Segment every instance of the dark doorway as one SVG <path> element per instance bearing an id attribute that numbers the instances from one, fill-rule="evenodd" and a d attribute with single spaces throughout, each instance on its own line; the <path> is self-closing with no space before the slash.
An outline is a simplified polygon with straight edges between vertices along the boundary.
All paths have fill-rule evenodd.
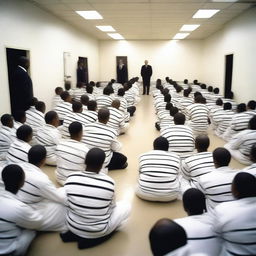
<path id="1" fill-rule="evenodd" d="M 117 82 L 123 84 L 128 81 L 128 63 L 127 56 L 116 56 L 116 64 L 117 78 Z"/>
<path id="2" fill-rule="evenodd" d="M 232 88 L 232 80 L 233 64 L 233 54 L 230 54 L 225 56 L 225 89 L 224 96 L 227 97 L 229 96 Z"/>
<path id="3" fill-rule="evenodd" d="M 10 48 L 6 48 L 7 63 L 8 71 L 9 90 L 10 94 L 11 110 L 13 114 L 13 112 L 15 103 L 14 96 L 14 90 L 13 81 L 13 77 L 18 65 L 19 58 L 22 56 L 28 57 L 29 59 L 29 51 L 27 50 L 16 49 Z M 30 70 L 28 70 L 29 75 L 30 74 Z"/>
<path id="4" fill-rule="evenodd" d="M 88 72 L 88 59 L 85 57 L 78 57 L 77 75 L 77 82 L 82 82 L 86 84 L 88 84 L 89 79 Z"/>

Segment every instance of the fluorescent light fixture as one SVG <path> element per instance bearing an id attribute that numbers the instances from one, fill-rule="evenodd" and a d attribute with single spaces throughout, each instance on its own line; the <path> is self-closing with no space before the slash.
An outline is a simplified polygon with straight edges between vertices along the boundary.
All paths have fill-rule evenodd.
<path id="1" fill-rule="evenodd" d="M 103 19 L 103 17 L 96 11 L 76 11 L 76 13 L 77 13 L 85 19 Z"/>
<path id="2" fill-rule="evenodd" d="M 180 30 L 181 31 L 193 31 L 197 29 L 200 25 L 196 24 L 187 24 L 189 25 L 186 24 L 182 26 Z"/>
<path id="3" fill-rule="evenodd" d="M 200 9 L 194 14 L 193 18 L 210 18 L 218 12 L 219 12 L 219 9 Z"/>
<path id="4" fill-rule="evenodd" d="M 232 2 L 230 3 L 235 2 L 236 2 L 239 0 L 210 0 L 213 2 L 226 3 Z"/>
<path id="5" fill-rule="evenodd" d="M 114 39 L 119 40 L 125 39 L 124 38 L 124 37 L 118 33 L 107 33 L 108 35 Z"/>
<path id="6" fill-rule="evenodd" d="M 177 33 L 173 38 L 174 40 L 183 39 L 187 37 L 190 33 Z"/>
<path id="7" fill-rule="evenodd" d="M 104 32 L 112 32 L 117 31 L 111 26 L 96 26 L 98 29 Z"/>

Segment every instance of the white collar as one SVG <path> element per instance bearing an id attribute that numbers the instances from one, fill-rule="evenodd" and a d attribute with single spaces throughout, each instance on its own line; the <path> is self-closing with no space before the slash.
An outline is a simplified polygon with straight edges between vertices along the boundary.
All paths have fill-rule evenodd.
<path id="1" fill-rule="evenodd" d="M 28 71 L 23 67 L 19 65 L 17 66 L 19 67 L 25 71 L 26 72 Z"/>

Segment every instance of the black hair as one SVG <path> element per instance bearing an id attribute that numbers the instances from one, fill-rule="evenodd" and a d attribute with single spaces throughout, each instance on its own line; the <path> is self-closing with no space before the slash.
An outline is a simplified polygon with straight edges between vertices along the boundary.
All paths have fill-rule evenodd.
<path id="1" fill-rule="evenodd" d="M 246 104 L 245 103 L 241 103 L 237 105 L 237 112 L 239 113 L 247 111 L 246 110 Z"/>
<path id="2" fill-rule="evenodd" d="M 256 143 L 253 145 L 252 146 L 250 150 L 250 157 L 251 161 L 255 162 L 256 164 Z"/>
<path id="3" fill-rule="evenodd" d="M 256 108 L 256 101 L 252 100 L 251 100 L 247 103 L 247 107 L 253 110 L 255 110 Z"/>
<path id="4" fill-rule="evenodd" d="M 27 142 L 30 140 L 27 140 L 31 137 L 32 137 L 33 132 L 32 128 L 28 125 L 23 125 L 21 126 L 17 129 L 16 134 L 17 138 L 23 141 Z"/>
<path id="5" fill-rule="evenodd" d="M 176 107 L 171 107 L 170 110 L 170 115 L 172 116 L 176 115 L 179 111 L 180 110 Z"/>
<path id="6" fill-rule="evenodd" d="M 83 107 L 81 102 L 74 101 L 72 104 L 72 108 L 73 112 L 77 112 L 81 110 L 82 108 Z"/>
<path id="7" fill-rule="evenodd" d="M 32 97 L 32 98 L 29 103 L 30 106 L 35 106 L 38 101 L 39 100 L 35 97 Z"/>
<path id="8" fill-rule="evenodd" d="M 93 86 L 89 86 L 91 85 L 87 86 L 86 87 L 86 92 L 90 94 L 94 93 L 93 92 Z"/>
<path id="9" fill-rule="evenodd" d="M 218 98 L 216 101 L 216 105 L 221 106 L 223 105 L 223 102 L 221 98 Z"/>
<path id="10" fill-rule="evenodd" d="M 78 135 L 83 129 L 83 127 L 81 123 L 76 121 L 74 122 L 73 122 L 69 125 L 68 129 L 71 137 L 74 136 Z"/>
<path id="11" fill-rule="evenodd" d="M 5 114 L 1 116 L 1 122 L 3 126 L 8 126 L 9 128 L 9 126 L 13 120 L 13 119 L 12 115 L 9 114 Z"/>
<path id="12" fill-rule="evenodd" d="M 56 95 L 60 95 L 61 93 L 62 91 L 63 93 L 63 88 L 61 87 L 56 87 L 55 89 L 55 93 Z"/>
<path id="13" fill-rule="evenodd" d="M 45 112 L 46 105 L 45 104 L 43 101 L 38 101 L 35 105 L 36 110 L 37 110 L 43 113 Z"/>
<path id="14" fill-rule="evenodd" d="M 170 102 L 171 100 L 171 95 L 170 94 L 166 94 L 164 97 L 164 102 Z"/>
<path id="15" fill-rule="evenodd" d="M 248 125 L 249 129 L 254 130 L 256 130 L 256 115 L 254 115 L 249 121 L 249 127 Z"/>
<path id="16" fill-rule="evenodd" d="M 184 114 L 180 113 L 176 113 L 174 116 L 174 121 L 175 125 L 184 125 L 186 119 Z"/>
<path id="17" fill-rule="evenodd" d="M 94 100 L 90 100 L 87 105 L 88 110 L 95 111 L 96 111 L 97 107 L 97 102 Z"/>
<path id="18" fill-rule="evenodd" d="M 231 158 L 231 154 L 230 153 L 227 149 L 220 147 L 218 148 L 216 148 L 213 152 L 213 157 L 214 163 L 215 163 L 220 167 L 224 166 L 228 166 L 230 162 Z"/>
<path id="19" fill-rule="evenodd" d="M 196 148 L 202 151 L 207 151 L 208 148 L 210 144 L 210 140 L 208 136 L 206 135 L 198 135 L 195 140 L 195 148 Z"/>
<path id="20" fill-rule="evenodd" d="M 110 86 L 106 86 L 103 90 L 103 94 L 106 95 L 110 95 L 112 92 Z"/>
<path id="21" fill-rule="evenodd" d="M 18 110 L 13 113 L 13 118 L 14 116 L 15 121 L 22 123 L 26 121 L 26 112 L 22 110 Z"/>
<path id="22" fill-rule="evenodd" d="M 215 94 L 219 94 L 219 87 L 218 89 L 217 87 L 213 89 L 213 93 Z"/>
<path id="23" fill-rule="evenodd" d="M 89 150 L 86 156 L 85 163 L 88 168 L 92 168 L 98 170 L 96 169 L 100 170 L 105 160 L 105 154 L 103 150 L 98 148 L 93 148 Z"/>
<path id="24" fill-rule="evenodd" d="M 45 147 L 41 145 L 36 145 L 32 146 L 28 152 L 28 162 L 34 165 L 39 166 L 37 165 L 43 161 L 41 160 L 44 160 L 46 158 L 47 152 Z"/>
<path id="25" fill-rule="evenodd" d="M 50 124 L 54 121 L 53 120 L 57 118 L 58 116 L 57 112 L 53 111 L 50 111 L 46 113 L 45 116 L 45 120 L 46 124 Z"/>
<path id="26" fill-rule="evenodd" d="M 225 104 L 224 102 L 223 109 L 226 110 L 231 110 L 232 108 L 232 104 L 230 102 L 226 102 Z"/>
<path id="27" fill-rule="evenodd" d="M 99 122 L 107 122 L 105 121 L 109 120 L 110 113 L 108 109 L 106 108 L 101 108 L 100 110 L 99 108 L 98 114 L 98 118 Z"/>
<path id="28" fill-rule="evenodd" d="M 119 90 L 118 88 L 118 94 L 117 92 L 118 96 L 124 96 L 125 92 L 124 88 L 120 88 Z"/>
<path id="29" fill-rule="evenodd" d="M 159 136 L 161 137 L 156 138 L 153 143 L 154 150 L 159 150 L 168 151 L 169 147 L 169 143 L 167 139 L 165 137 Z"/>
<path id="30" fill-rule="evenodd" d="M 61 99 L 64 101 L 66 101 L 70 95 L 68 91 L 63 91 L 60 95 Z"/>
<path id="31" fill-rule="evenodd" d="M 85 94 L 81 96 L 80 99 L 80 100 L 83 105 L 87 105 L 89 101 L 89 99 L 88 95 Z"/>
<path id="32" fill-rule="evenodd" d="M 167 102 L 165 108 L 166 110 L 170 110 L 173 106 L 174 105 L 170 102 Z"/>
<path id="33" fill-rule="evenodd" d="M 213 87 L 211 86 L 208 87 L 208 92 L 213 92 Z"/>

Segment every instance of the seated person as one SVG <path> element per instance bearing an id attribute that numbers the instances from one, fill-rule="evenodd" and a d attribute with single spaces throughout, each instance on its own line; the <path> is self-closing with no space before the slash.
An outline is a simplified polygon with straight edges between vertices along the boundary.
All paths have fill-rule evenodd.
<path id="1" fill-rule="evenodd" d="M 217 105 L 213 105 L 210 109 L 209 113 L 209 117 L 212 129 L 215 130 L 217 127 L 218 123 L 215 123 L 216 116 L 215 114 L 215 119 L 213 118 L 215 113 L 219 112 L 217 111 L 222 111 L 223 109 L 223 102 L 221 98 L 218 98 L 215 103 Z"/>
<path id="2" fill-rule="evenodd" d="M 82 82 L 77 82 L 76 88 L 74 88 L 72 94 L 73 98 L 77 101 L 80 101 L 81 96 L 84 94 L 85 94 L 85 87 L 84 89 L 85 84 Z"/>
<path id="3" fill-rule="evenodd" d="M 247 113 L 251 115 L 252 116 L 256 115 L 256 101 L 254 100 L 250 100 L 247 104 Z"/>
<path id="4" fill-rule="evenodd" d="M 229 165 L 231 159 L 231 155 L 227 149 L 219 147 L 213 151 L 213 159 L 215 167 L 212 171 L 207 174 L 203 175 L 199 180 L 199 189 L 205 194 L 206 198 L 206 202 L 207 210 L 212 212 L 215 207 L 220 203 L 234 200 L 231 191 L 231 187 L 232 181 L 237 172 L 230 168 Z"/>
<path id="5" fill-rule="evenodd" d="M 191 128 L 185 125 L 185 115 L 181 113 L 178 113 L 174 115 L 174 125 L 171 125 L 161 130 L 161 136 L 166 137 L 169 143 L 169 151 L 177 153 L 180 157 L 184 158 L 190 156 L 192 153 L 194 149 L 194 140 L 193 133 Z"/>
<path id="6" fill-rule="evenodd" d="M 188 157 L 182 161 L 181 168 L 181 175 L 182 173 L 181 182 L 181 189 L 182 193 L 191 187 L 198 187 L 198 182 L 199 178 L 208 173 L 214 168 L 212 153 L 207 151 L 210 144 L 209 136 L 205 135 L 200 135 L 196 137 L 195 143 L 195 147 L 198 153 Z"/>
<path id="7" fill-rule="evenodd" d="M 133 116 L 136 110 L 136 106 L 135 105 L 137 104 L 136 100 L 136 96 L 132 90 L 131 91 L 132 85 L 130 82 L 126 82 L 124 86 L 125 94 L 122 96 L 126 99 L 127 103 L 127 110 L 130 114 L 130 116 Z"/>
<path id="8" fill-rule="evenodd" d="M 33 135 L 34 137 L 37 131 L 41 126 L 45 124 L 44 115 L 46 107 L 44 102 L 40 101 L 39 101 L 35 103 L 35 108 L 32 108 L 26 111 L 26 124 L 30 126 L 33 130 Z"/>
<path id="9" fill-rule="evenodd" d="M 169 112 L 169 116 L 165 116 L 167 117 L 161 119 L 160 124 L 159 123 L 160 130 L 165 128 L 171 125 L 174 125 L 174 117 L 179 111 L 177 107 L 171 107 Z"/>
<path id="10" fill-rule="evenodd" d="M 99 109 L 98 116 L 98 122 L 90 124 L 85 125 L 84 129 L 84 133 L 82 141 L 84 143 L 89 147 L 87 148 L 92 148 L 96 147 L 101 149 L 105 152 L 106 156 L 104 164 L 104 168 L 108 167 L 108 170 L 123 169 L 127 168 L 127 157 L 117 151 L 120 151 L 122 145 L 117 139 L 117 133 L 114 129 L 107 126 L 109 119 L 110 113 L 108 109 Z"/>
<path id="11" fill-rule="evenodd" d="M 26 112 L 24 111 L 15 111 L 13 114 L 14 122 L 14 126 L 15 132 L 16 132 L 18 128 L 24 124 L 25 124 L 26 120 Z"/>
<path id="12" fill-rule="evenodd" d="M 88 110 L 83 110 L 82 114 L 83 116 L 84 122 L 85 124 L 92 123 L 96 122 L 98 119 L 97 106 L 97 102 L 95 100 L 91 100 L 88 102 L 87 109 Z"/>
<path id="13" fill-rule="evenodd" d="M 57 112 L 54 111 L 50 111 L 46 113 L 45 118 L 46 125 L 42 126 L 38 131 L 35 138 L 36 143 L 42 145 L 46 148 L 47 154 L 46 160 L 46 164 L 55 166 L 56 164 L 56 148 L 59 143 L 60 143 L 61 139 L 61 134 L 57 127 L 58 127 L 60 123 L 59 118 Z"/>
<path id="14" fill-rule="evenodd" d="M 63 101 L 60 96 L 63 91 L 63 88 L 61 87 L 56 87 L 55 90 L 55 95 L 52 100 L 52 109 L 55 109 L 58 104 L 62 102 L 63 102 Z"/>
<path id="15" fill-rule="evenodd" d="M 186 256 L 190 255 L 189 249 L 187 245 L 187 236 L 185 231 L 180 225 L 173 221 L 165 218 L 166 219 L 161 219 L 156 222 L 153 226 L 150 231 L 149 236 L 150 245 L 153 256 Z"/>
<path id="16" fill-rule="evenodd" d="M 125 116 L 122 111 L 119 110 L 120 105 L 120 101 L 116 99 L 112 101 L 111 107 L 108 108 L 110 113 L 109 121 L 108 121 L 107 125 L 110 127 L 114 128 L 117 132 L 119 134 L 123 134 L 128 130 L 129 124 L 127 123 L 125 123 Z"/>
<path id="17" fill-rule="evenodd" d="M 110 97 L 111 93 L 111 90 L 109 86 L 106 86 L 103 90 L 103 95 L 98 96 L 96 99 L 98 108 L 100 109 L 101 108 L 107 107 L 111 106 L 112 100 L 113 100 L 111 96 Z"/>
<path id="18" fill-rule="evenodd" d="M 247 172 L 255 176 L 256 178 L 256 143 L 253 145 L 252 146 L 250 152 L 250 159 L 252 163 L 251 165 L 247 167 L 242 170 L 243 171 Z"/>
<path id="19" fill-rule="evenodd" d="M 59 184 L 63 185 L 69 175 L 74 172 L 81 172 L 85 170 L 85 164 L 84 160 L 88 151 L 89 150 L 85 144 L 81 142 L 83 134 L 83 127 L 81 123 L 77 122 L 72 122 L 69 126 L 70 139 L 63 140 L 58 144 L 56 149 L 57 161 L 57 168 L 55 172 L 57 181 Z"/>
<path id="20" fill-rule="evenodd" d="M 17 138 L 11 145 L 6 156 L 6 161 L 7 159 L 8 163 L 15 163 L 28 162 L 28 151 L 30 150 L 31 146 L 29 143 L 32 141 L 33 133 L 33 131 L 31 127 L 27 125 L 23 125 L 17 129 L 16 136 Z"/>
<path id="21" fill-rule="evenodd" d="M 206 212 L 205 195 L 199 190 L 194 188 L 190 188 L 184 193 L 182 198 L 183 204 L 184 209 L 189 216 L 173 220 L 178 224 L 183 227 L 186 232 L 189 249 L 191 254 L 196 253 L 211 256 L 215 256 L 219 255 L 220 248 L 220 242 L 216 235 L 212 229 L 212 225 L 213 225 L 211 216 Z"/>
<path id="22" fill-rule="evenodd" d="M 179 156 L 172 152 L 168 152 L 169 146 L 168 140 L 163 137 L 159 137 L 154 140 L 153 148 L 155 149 L 141 155 L 139 159 L 139 174 L 138 185 L 136 191 L 137 196 L 145 200 L 154 201 L 171 201 L 176 199 L 178 195 L 179 189 L 179 183 L 178 176 L 180 164 L 180 160 Z"/>
<path id="23" fill-rule="evenodd" d="M 83 172 L 71 174 L 67 179 L 64 185 L 68 199 L 67 225 L 69 231 L 61 234 L 61 237 L 64 242 L 73 241 L 77 241 L 80 249 L 94 246 L 101 243 L 109 238 L 115 230 L 116 230 L 127 220 L 130 213 L 130 205 L 122 202 L 115 203 L 115 184 L 113 179 L 104 173 L 100 172 L 105 159 L 105 155 L 104 151 L 98 148 L 93 148 L 88 151 L 85 161 L 86 168 Z"/>
<path id="24" fill-rule="evenodd" d="M 93 93 L 94 89 L 93 86 L 89 85 L 87 85 L 86 88 L 86 94 L 89 98 L 89 100 L 95 100 L 95 97 Z"/>
<path id="25" fill-rule="evenodd" d="M 88 108 L 89 97 L 85 94 L 81 96 L 80 99 L 81 104 L 82 102 L 83 111 L 82 112 L 86 111 Z"/>
<path id="26" fill-rule="evenodd" d="M 1 235 L 0 244 L 0 255 L 26 255 L 27 250 L 33 239 L 35 238 L 36 234 L 35 230 L 39 228 L 41 224 L 42 220 L 42 216 L 33 210 L 33 208 L 21 202 L 17 199 L 16 195 L 23 185 L 24 184 L 25 176 L 24 172 L 20 166 L 16 165 L 8 165 L 3 169 L 1 177 L 3 181 L 5 189 L 1 190 L 0 201 L 0 231 Z"/>
<path id="27" fill-rule="evenodd" d="M 256 233 L 255 227 L 256 219 L 256 178 L 252 175 L 248 173 L 238 173 L 234 178 L 232 184 L 232 193 L 235 199 L 235 201 L 223 203 L 215 207 L 213 214 L 214 217 L 213 222 L 214 223 L 213 228 L 215 232 L 219 235 L 222 241 L 222 251 L 220 255 L 256 255 L 256 245 L 255 241 Z"/>
<path id="28" fill-rule="evenodd" d="M 182 113 L 185 114 L 186 114 L 186 107 L 187 107 L 192 104 L 194 103 L 192 98 L 190 96 L 191 91 L 189 89 L 185 89 L 183 92 L 183 98 L 181 98 L 179 102 L 178 101 L 177 106 Z"/>
<path id="29" fill-rule="evenodd" d="M 252 145 L 256 143 L 256 116 L 255 116 L 250 119 L 248 129 L 245 130 L 240 132 L 231 139 L 224 147 L 228 149 L 231 153 L 232 157 L 241 163 L 247 165 L 251 165 L 252 163 L 250 159 L 250 150 Z"/>
<path id="30" fill-rule="evenodd" d="M 13 143 L 16 138 L 15 130 L 13 127 L 14 123 L 13 121 L 13 117 L 9 114 L 5 114 L 1 116 L 1 124 L 2 124 L 0 128 L 0 161 L 2 161 L 6 160 L 6 155 L 9 149 L 11 144 Z"/>
<path id="31" fill-rule="evenodd" d="M 121 110 L 125 115 L 125 120 L 127 123 L 130 119 L 130 115 L 132 116 L 134 113 L 136 109 L 135 105 L 128 108 L 127 100 L 124 98 L 125 92 L 124 88 L 120 88 L 117 93 L 117 95 L 116 100 L 117 98 L 120 102 L 120 105 L 119 110 Z"/>
<path id="32" fill-rule="evenodd" d="M 36 229 L 42 231 L 66 231 L 67 229 L 65 221 L 66 221 L 66 206 L 67 200 L 65 192 L 63 188 L 57 189 L 56 187 L 48 177 L 41 169 L 44 166 L 46 158 L 46 150 L 43 146 L 39 145 L 35 145 L 29 150 L 28 155 L 28 163 L 23 163 L 19 164 L 25 172 L 25 182 L 21 190 L 18 192 L 17 197 L 20 201 L 26 204 L 31 206 L 34 210 L 36 212 L 43 216 L 42 224 Z"/>
<path id="33" fill-rule="evenodd" d="M 72 103 L 72 98 L 68 91 L 63 91 L 60 95 L 62 100 L 63 101 L 59 103 L 54 110 L 56 111 L 62 124 L 67 114 L 72 113 L 72 106 L 71 101 Z"/>

